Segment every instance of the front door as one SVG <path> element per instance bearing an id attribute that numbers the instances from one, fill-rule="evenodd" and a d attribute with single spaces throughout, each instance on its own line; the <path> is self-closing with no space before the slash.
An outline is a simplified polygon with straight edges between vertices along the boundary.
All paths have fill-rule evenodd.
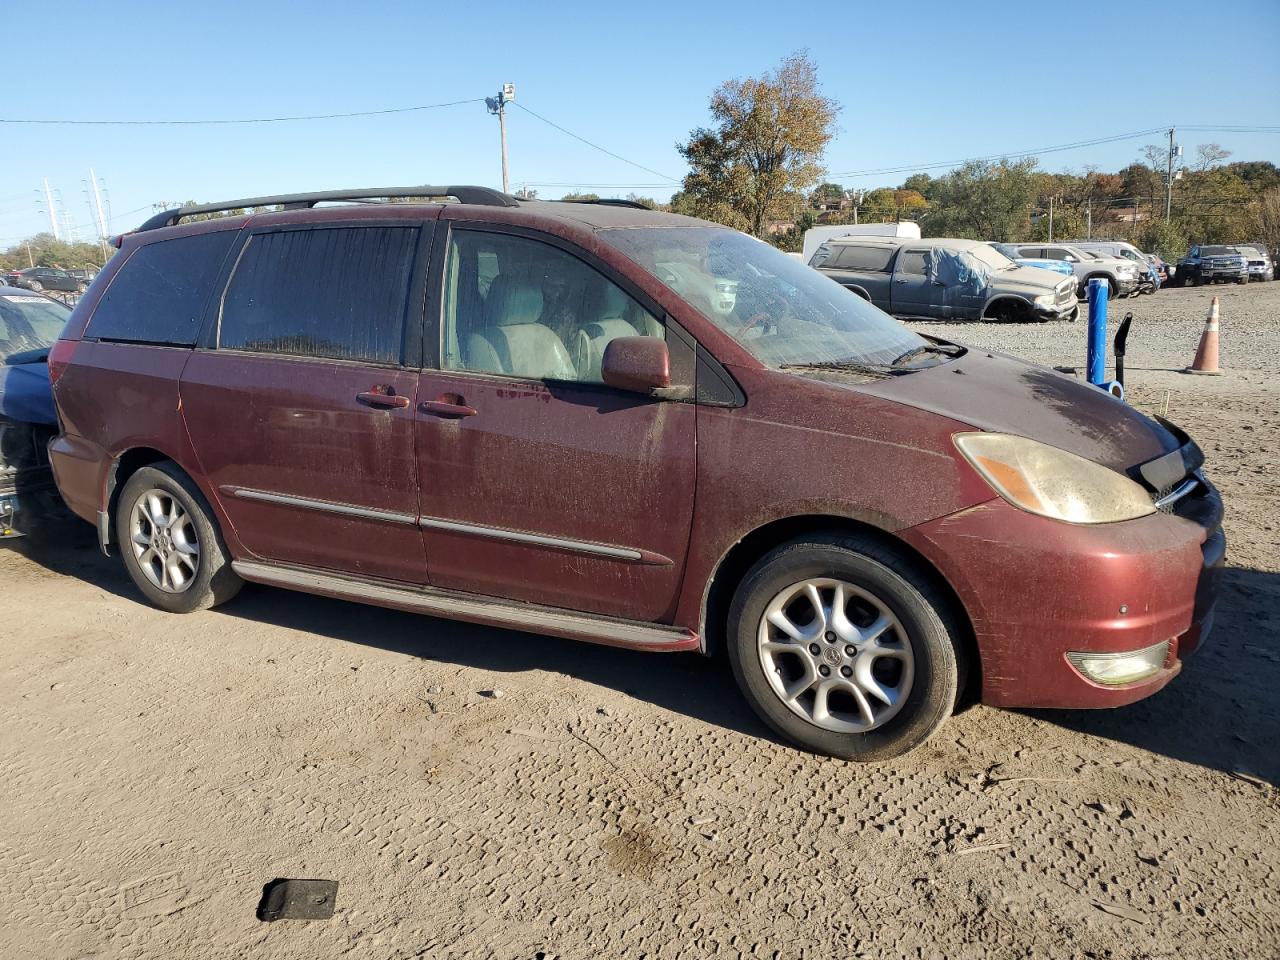
<path id="1" fill-rule="evenodd" d="M 417 449 L 422 480 L 421 515 L 432 586 L 640 620 L 663 621 L 673 613 L 688 543 L 693 505 L 696 407 L 691 403 L 653 399 L 605 386 L 600 372 L 604 346 L 618 336 L 666 337 L 673 356 L 673 378 L 693 375 L 684 364 L 683 342 L 669 336 L 656 307 L 646 306 L 573 246 L 527 233 L 453 225 L 443 256 L 438 370 L 423 370 L 417 407 Z"/>
<path id="2" fill-rule="evenodd" d="M 415 583 L 426 581 L 424 549 L 417 524 L 418 502 L 413 403 L 418 384 L 416 357 L 406 363 L 405 334 L 421 317 L 421 289 L 412 279 L 423 267 L 429 233 L 418 223 L 266 229 L 249 234 L 218 306 L 216 335 L 209 347 L 194 351 L 182 374 L 181 402 L 189 433 L 204 473 L 245 549 L 264 559 Z"/>

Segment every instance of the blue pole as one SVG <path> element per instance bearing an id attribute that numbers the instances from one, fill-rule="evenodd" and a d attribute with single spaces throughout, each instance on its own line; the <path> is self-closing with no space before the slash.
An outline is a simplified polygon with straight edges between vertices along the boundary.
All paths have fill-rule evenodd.
<path id="1" fill-rule="evenodd" d="M 1106 384 L 1105 369 L 1108 301 L 1109 285 L 1106 280 L 1094 279 L 1090 281 L 1087 294 L 1089 311 L 1088 325 L 1087 366 L 1087 379 L 1092 384 L 1100 386 Z"/>

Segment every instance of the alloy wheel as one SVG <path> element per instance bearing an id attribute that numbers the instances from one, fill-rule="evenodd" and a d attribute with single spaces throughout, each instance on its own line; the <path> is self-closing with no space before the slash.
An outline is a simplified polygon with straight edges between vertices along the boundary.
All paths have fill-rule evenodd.
<path id="1" fill-rule="evenodd" d="M 133 554 L 142 572 L 153 585 L 167 593 L 182 593 L 193 583 L 199 566 L 200 546 L 194 523 L 182 504 L 170 492 L 152 487 L 135 500 L 130 517 L 130 538 Z"/>
<path id="2" fill-rule="evenodd" d="M 841 733 L 863 733 L 880 727 L 901 711 L 911 690 L 914 674 L 914 654 L 905 630 L 888 606 L 871 592 L 846 581 L 829 578 L 810 578 L 793 584 L 780 591 L 767 606 L 758 627 L 757 646 L 763 671 L 774 693 L 795 714 L 820 728 Z"/>

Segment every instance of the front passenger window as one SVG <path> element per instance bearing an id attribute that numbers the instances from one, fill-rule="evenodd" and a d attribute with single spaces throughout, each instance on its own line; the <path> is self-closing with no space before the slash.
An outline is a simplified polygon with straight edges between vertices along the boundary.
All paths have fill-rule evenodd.
<path id="1" fill-rule="evenodd" d="M 444 285 L 442 366 L 446 369 L 489 373 L 527 379 L 602 383 L 601 366 L 605 348 L 615 337 L 665 336 L 663 325 L 617 285 L 574 256 L 555 246 L 523 237 L 464 229 L 451 232 Z"/>

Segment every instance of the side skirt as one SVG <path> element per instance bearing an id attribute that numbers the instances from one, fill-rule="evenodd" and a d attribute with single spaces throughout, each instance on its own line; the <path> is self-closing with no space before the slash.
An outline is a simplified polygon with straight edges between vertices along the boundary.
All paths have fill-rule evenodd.
<path id="1" fill-rule="evenodd" d="M 699 649 L 698 634 L 681 628 L 606 617 L 488 597 L 437 590 L 427 586 L 410 586 L 393 582 L 358 580 L 324 571 L 251 561 L 233 561 L 232 569 L 244 579 L 253 582 L 433 616 L 641 650 L 671 652 Z"/>

